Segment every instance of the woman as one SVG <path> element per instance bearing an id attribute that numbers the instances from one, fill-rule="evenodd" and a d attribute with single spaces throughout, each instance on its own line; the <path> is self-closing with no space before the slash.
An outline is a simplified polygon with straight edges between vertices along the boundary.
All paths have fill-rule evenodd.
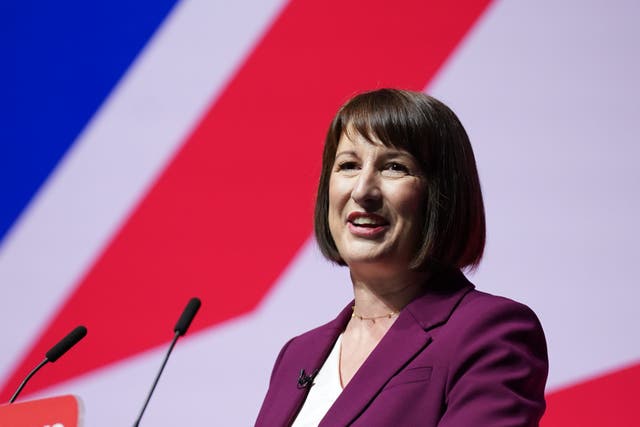
<path id="1" fill-rule="evenodd" d="M 421 93 L 384 89 L 358 95 L 341 108 L 332 122 L 325 143 L 322 169 L 316 204 L 315 233 L 322 252 L 330 260 L 349 267 L 355 298 L 332 322 L 290 340 L 281 351 L 275 363 L 268 391 L 255 425 L 260 426 L 496 426 L 537 426 L 545 407 L 544 390 L 548 367 L 545 339 L 536 315 L 522 304 L 475 290 L 460 270 L 476 267 L 482 256 L 485 239 L 484 209 L 474 157 L 466 132 L 453 112 L 441 102 Z"/>

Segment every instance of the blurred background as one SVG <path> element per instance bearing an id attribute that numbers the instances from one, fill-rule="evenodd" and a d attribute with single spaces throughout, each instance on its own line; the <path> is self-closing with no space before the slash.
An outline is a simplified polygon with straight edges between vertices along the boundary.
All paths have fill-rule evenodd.
<path id="1" fill-rule="evenodd" d="M 428 92 L 446 102 L 459 116 L 472 140 L 482 180 L 488 221 L 487 253 L 479 269 L 469 276 L 479 289 L 522 301 L 535 309 L 546 331 L 549 348 L 548 410 L 542 426 L 638 426 L 640 419 L 633 396 L 640 385 L 637 262 L 640 252 L 639 145 L 640 3 L 632 0 L 600 1 L 375 0 L 325 1 L 113 0 L 109 2 L 10 0 L 0 5 L 0 41 L 2 48 L 0 112 L 0 402 L 6 402 L 28 371 L 41 361 L 45 352 L 76 325 L 87 325 L 88 336 L 54 365 L 45 367 L 26 387 L 21 400 L 72 392 L 82 398 L 87 426 L 125 425 L 134 422 L 173 334 L 173 326 L 190 297 L 199 296 L 204 303 L 188 334 L 179 341 L 142 423 L 157 426 L 194 425 L 247 426 L 255 420 L 277 352 L 288 338 L 332 319 L 352 298 L 347 271 L 322 260 L 312 235 L 312 212 L 324 134 L 336 109 L 358 91 L 390 86 Z"/>

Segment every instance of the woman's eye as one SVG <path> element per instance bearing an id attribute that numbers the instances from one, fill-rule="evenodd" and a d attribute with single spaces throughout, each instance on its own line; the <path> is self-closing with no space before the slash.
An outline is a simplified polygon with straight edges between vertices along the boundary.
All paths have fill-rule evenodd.
<path id="1" fill-rule="evenodd" d="M 392 172 L 409 174 L 409 168 L 406 166 L 400 163 L 396 162 L 391 162 L 386 165 L 385 169 Z"/>
<path id="2" fill-rule="evenodd" d="M 346 170 L 353 170 L 357 168 L 357 163 L 352 161 L 346 161 L 338 164 L 337 170 L 339 171 Z"/>

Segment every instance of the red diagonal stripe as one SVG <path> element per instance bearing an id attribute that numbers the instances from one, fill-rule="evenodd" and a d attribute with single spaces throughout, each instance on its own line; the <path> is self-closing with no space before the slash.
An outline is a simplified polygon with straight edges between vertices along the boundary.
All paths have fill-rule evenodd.
<path id="1" fill-rule="evenodd" d="M 356 91 L 383 86 L 395 86 L 420 90 L 424 88 L 488 4 L 489 0 L 470 0 L 459 2 L 429 1 L 291 1 L 148 194 L 31 349 L 6 384 L 1 398 L 5 400 L 27 370 L 38 362 L 50 344 L 79 322 L 87 325 L 90 334 L 65 360 L 35 379 L 29 390 L 53 384 L 166 342 L 178 314 L 190 296 L 200 295 L 204 305 L 191 330 L 212 326 L 255 308 L 312 230 L 312 203 L 319 169 L 322 140 L 330 118 L 340 104 Z"/>
<path id="2" fill-rule="evenodd" d="M 638 408 L 638 393 L 640 386 L 640 364 L 635 365 L 555 392 L 547 396 L 548 409 L 541 423 L 541 427 L 564 427 L 568 426 L 595 427 L 611 426 L 620 427 L 635 427 L 640 426 L 640 412 Z"/>

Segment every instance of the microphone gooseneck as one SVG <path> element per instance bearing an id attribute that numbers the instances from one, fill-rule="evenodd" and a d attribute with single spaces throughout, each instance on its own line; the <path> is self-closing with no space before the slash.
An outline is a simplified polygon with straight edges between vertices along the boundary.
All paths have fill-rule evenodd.
<path id="1" fill-rule="evenodd" d="M 148 404 L 155 389 L 162 373 L 165 367 L 169 357 L 179 337 L 185 334 L 201 305 L 201 302 L 199 298 L 192 298 L 188 303 L 174 328 L 174 336 L 157 375 L 150 390 L 140 413 L 133 425 L 134 427 L 138 427 Z"/>
<path id="2" fill-rule="evenodd" d="M 46 359 L 46 358 L 36 366 L 25 378 L 21 383 L 9 401 L 9 403 L 13 403 L 16 399 L 26 384 L 35 374 L 35 373 L 47 363 L 50 361 Z"/>
<path id="3" fill-rule="evenodd" d="M 38 364 L 26 377 L 22 382 L 9 401 L 9 403 L 13 403 L 16 399 L 26 384 L 35 374 L 42 367 L 49 362 L 54 362 L 82 339 L 87 333 L 86 327 L 82 326 L 78 326 L 48 351 L 47 352 L 43 361 Z"/>

